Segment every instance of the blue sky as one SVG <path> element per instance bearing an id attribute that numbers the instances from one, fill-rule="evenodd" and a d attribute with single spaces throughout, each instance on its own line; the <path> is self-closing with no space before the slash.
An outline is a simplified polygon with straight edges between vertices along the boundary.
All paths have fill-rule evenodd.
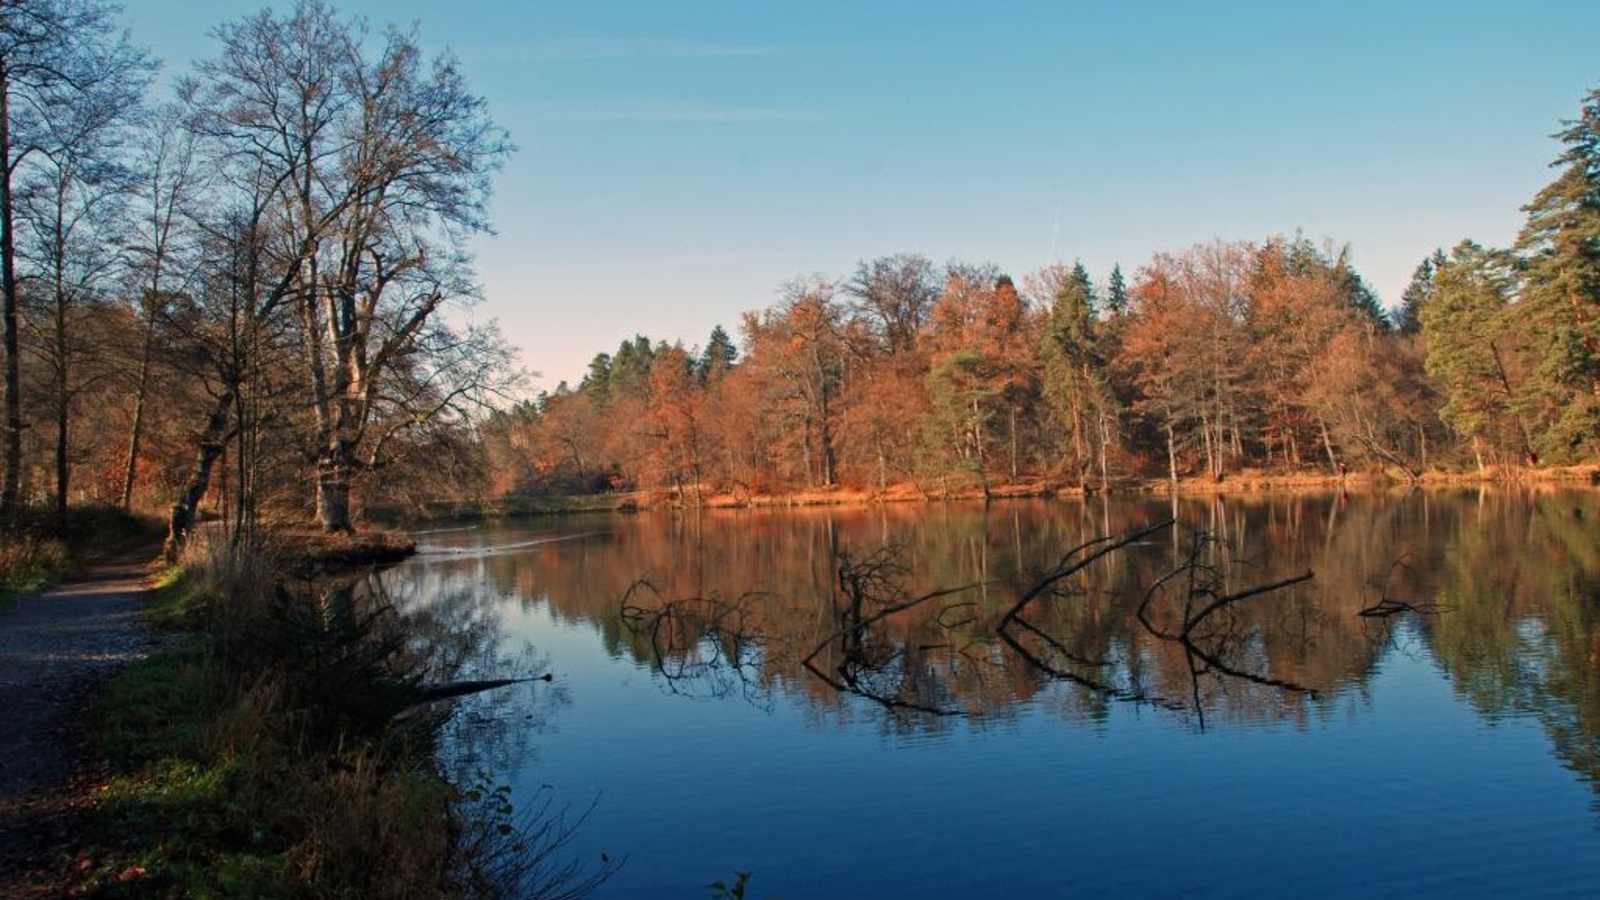
<path id="1" fill-rule="evenodd" d="M 636 332 L 698 344 L 717 322 L 733 328 L 740 312 L 769 304 L 781 282 L 801 273 L 846 274 L 860 258 L 905 251 L 996 262 L 1015 274 L 1080 257 L 1099 280 L 1119 261 L 1130 274 L 1154 252 L 1214 238 L 1253 239 L 1295 230 L 1353 245 L 1356 263 L 1388 303 L 1396 300 L 1418 258 L 1464 237 L 1508 243 L 1520 223 L 1518 208 L 1549 177 L 1550 135 L 1600 77 L 1600 4 L 1582 2 L 1251 4 L 900 3 L 450 2 L 344 0 L 338 7 L 380 21 L 420 22 L 426 46 L 453 50 L 521 149 L 498 179 L 493 214 L 498 233 L 476 247 L 488 299 L 474 315 L 496 318 L 544 384 L 579 377 L 589 356 Z M 261 2 L 132 0 L 125 21 L 176 73 L 210 52 L 209 27 L 261 7 Z"/>

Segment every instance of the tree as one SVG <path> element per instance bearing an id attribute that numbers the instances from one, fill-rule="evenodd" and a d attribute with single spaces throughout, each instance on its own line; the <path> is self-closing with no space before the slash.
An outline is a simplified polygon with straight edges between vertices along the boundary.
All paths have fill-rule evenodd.
<path id="1" fill-rule="evenodd" d="M 1114 266 L 1108 284 L 1106 309 L 1113 316 L 1121 316 L 1128 310 L 1129 302 L 1125 280 L 1119 264 Z"/>
<path id="2" fill-rule="evenodd" d="M 799 427 L 803 468 L 808 482 L 827 487 L 837 484 L 838 459 L 833 435 L 839 410 L 836 405 L 844 380 L 848 351 L 843 322 L 843 309 L 837 301 L 834 284 L 825 279 L 798 279 L 785 287 L 780 305 L 760 316 L 748 315 L 744 323 L 752 364 L 758 367 L 779 391 L 776 400 L 789 409 Z"/>
<path id="3" fill-rule="evenodd" d="M 350 484 L 388 375 L 403 362 L 451 344 L 428 336 L 446 303 L 470 301 L 477 293 L 463 243 L 468 234 L 485 231 L 489 177 L 512 148 L 488 117 L 483 99 L 470 93 L 454 60 L 446 55 L 426 64 L 415 31 L 388 30 L 371 55 L 364 21 L 343 21 L 318 0 L 302 0 L 288 17 L 267 12 L 218 28 L 223 54 L 199 69 L 207 85 L 190 93 L 192 113 L 203 132 L 271 168 L 273 195 L 283 203 L 293 265 L 280 270 L 297 309 L 315 425 L 317 517 L 328 532 L 350 529 Z"/>
<path id="4" fill-rule="evenodd" d="M 1553 164 L 1560 174 L 1524 208 L 1528 218 L 1516 245 L 1525 257 L 1525 279 L 1520 302 L 1535 361 L 1529 390 L 1537 394 L 1550 424 L 1540 432 L 1544 451 L 1569 456 L 1579 447 L 1600 438 L 1600 88 L 1585 96 L 1576 119 L 1567 121 L 1555 137 L 1566 146 Z"/>
<path id="5" fill-rule="evenodd" d="M 198 213 L 191 205 L 203 186 L 197 165 L 195 134 L 183 126 L 181 108 L 166 107 L 144 122 L 134 174 L 136 185 L 131 189 L 135 226 L 127 249 L 132 277 L 131 293 L 142 328 L 133 378 L 133 407 L 119 501 L 124 510 L 131 507 L 146 419 L 147 396 L 156 349 L 157 326 L 174 293 L 188 286 L 194 263 L 190 256 L 194 239 L 190 225 Z"/>
<path id="6" fill-rule="evenodd" d="M 736 363 L 739 351 L 726 331 L 720 324 L 713 328 L 697 365 L 699 377 L 702 383 L 722 375 Z"/>
<path id="7" fill-rule="evenodd" d="M 1487 439 L 1496 450 L 1509 446 L 1526 453 L 1528 441 L 1520 413 L 1523 397 L 1513 364 L 1511 322 L 1507 315 L 1515 284 L 1514 264 L 1505 253 L 1488 250 L 1467 240 L 1453 249 L 1450 261 L 1435 273 L 1436 291 L 1422 312 L 1423 333 L 1427 341 L 1426 371 L 1440 385 L 1445 401 L 1440 417 L 1460 434 L 1470 439 L 1480 471 L 1485 468 L 1481 444 Z"/>
<path id="8" fill-rule="evenodd" d="M 92 0 L 8 0 L 0 14 L 0 298 L 3 302 L 3 340 L 5 359 L 5 400 L 3 453 L 4 479 L 0 486 L 0 521 L 12 522 L 19 508 L 22 472 L 21 438 L 23 429 L 19 348 L 19 299 L 17 263 L 17 181 L 46 148 L 61 145 L 52 139 L 52 130 L 64 119 L 93 120 L 124 99 L 131 88 L 136 94 L 151 66 L 142 52 L 133 47 L 115 25 L 115 7 Z"/>
<path id="9" fill-rule="evenodd" d="M 124 260 L 126 204 L 131 174 L 121 161 L 130 121 L 137 113 L 147 71 L 138 53 L 128 50 L 128 58 L 104 63 L 120 69 L 122 77 L 87 85 L 69 95 L 39 127 L 30 170 L 20 184 L 18 212 L 26 224 L 29 239 L 23 249 L 38 310 L 36 349 L 51 373 L 53 417 L 55 421 L 55 514 L 65 524 L 71 467 L 70 427 L 78 395 L 94 381 L 112 374 L 111 366 L 99 365 L 94 372 L 81 371 L 80 360 L 92 351 L 87 339 L 93 330 L 83 320 L 93 305 L 108 302 Z"/>
<path id="10" fill-rule="evenodd" d="M 1071 468 L 1080 484 L 1084 481 L 1091 458 L 1098 457 L 1103 488 L 1107 479 L 1106 455 L 1110 437 L 1113 403 L 1095 328 L 1094 298 L 1086 270 L 1078 263 L 1066 277 L 1044 278 L 1055 285 L 1048 310 L 1039 352 L 1044 364 L 1044 379 L 1047 394 L 1057 412 L 1058 420 L 1069 428 L 1072 436 L 1073 464 Z"/>
<path id="11" fill-rule="evenodd" d="M 854 298 L 852 306 L 855 314 L 869 320 L 871 329 L 888 353 L 906 352 L 914 348 L 919 334 L 939 296 L 939 289 L 933 263 L 922 255 L 900 254 L 860 262 L 854 274 L 844 285 L 845 292 Z"/>
<path id="12" fill-rule="evenodd" d="M 1437 269 L 1447 261 L 1442 250 L 1436 249 L 1433 254 L 1423 259 L 1414 270 L 1407 287 L 1402 294 L 1401 305 L 1394 315 L 1394 327 L 1400 334 L 1413 335 L 1421 331 L 1421 313 L 1435 290 L 1435 278 Z"/>

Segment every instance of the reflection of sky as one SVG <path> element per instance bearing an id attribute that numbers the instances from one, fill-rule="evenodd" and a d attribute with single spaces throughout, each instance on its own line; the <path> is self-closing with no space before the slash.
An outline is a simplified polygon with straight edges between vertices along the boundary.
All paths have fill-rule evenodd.
<path id="1" fill-rule="evenodd" d="M 1534 713 L 1483 716 L 1461 697 L 1419 628 L 1402 624 L 1367 676 L 1319 698 L 1314 713 L 1299 721 L 1216 716 L 1205 733 L 1170 711 L 1113 703 L 1101 723 L 1065 719 L 1063 688 L 1051 687 L 997 719 L 947 721 L 943 729 L 895 732 L 871 709 L 840 716 L 791 691 L 766 705 L 673 696 L 638 662 L 608 655 L 588 621 L 558 621 L 546 602 L 502 602 L 506 632 L 535 641 L 572 700 L 539 737 L 539 764 L 520 774 L 523 792 L 549 782 L 576 808 L 602 796 L 573 852 L 630 856 L 628 866 L 599 896 L 701 896 L 700 886 L 738 870 L 753 871 L 755 897 L 1102 896 L 1181 892 L 1188 896 L 1417 896 L 1584 895 L 1600 875 L 1600 842 L 1592 790 L 1552 756 L 1550 739 Z M 451 536 L 461 546 L 485 546 L 593 526 L 577 521 Z M 495 583 L 482 566 L 457 560 L 444 578 Z M 398 571 L 441 576 L 443 563 L 425 558 Z M 1522 622 L 1516 636 L 1538 646 L 1543 629 Z"/>

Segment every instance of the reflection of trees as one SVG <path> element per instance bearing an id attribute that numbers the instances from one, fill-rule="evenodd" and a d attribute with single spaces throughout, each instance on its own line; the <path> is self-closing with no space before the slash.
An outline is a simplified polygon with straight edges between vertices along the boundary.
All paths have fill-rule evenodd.
<path id="1" fill-rule="evenodd" d="M 1511 492 L 1495 492 L 1464 508 L 1441 552 L 1437 602 L 1450 608 L 1450 613 L 1427 620 L 1422 626 L 1435 656 L 1450 673 L 1457 692 L 1490 721 L 1509 716 L 1533 716 L 1541 722 L 1561 760 L 1592 783 L 1600 776 L 1600 612 L 1600 546 L 1595 530 L 1596 505 L 1591 495 Z"/>
<path id="2" fill-rule="evenodd" d="M 653 667 L 671 693 L 689 696 L 723 697 L 736 693 L 755 701 L 763 695 L 760 685 L 761 658 L 768 644 L 749 614 L 749 607 L 757 595 L 747 594 L 728 602 L 716 596 L 667 599 L 647 580 L 641 579 L 629 586 L 622 599 L 620 616 L 632 633 L 648 637 Z"/>
<path id="3" fill-rule="evenodd" d="M 628 627 L 617 599 L 642 575 L 665 597 L 742 597 L 740 627 L 763 639 L 740 650 L 741 689 L 801 697 L 818 718 L 868 716 L 891 728 L 938 729 L 949 717 L 891 714 L 880 703 L 854 704 L 804 670 L 801 661 L 810 649 L 829 644 L 814 662 L 834 679 L 843 656 L 839 613 L 850 608 L 849 592 L 838 580 L 839 559 L 865 560 L 884 546 L 898 547 L 903 597 L 914 598 L 949 585 L 975 585 L 963 593 L 903 609 L 874 622 L 859 647 L 857 680 L 874 693 L 959 712 L 978 726 L 1036 704 L 1076 720 L 1102 718 L 1120 697 L 1168 698 L 1214 722 L 1330 719 L 1344 703 L 1364 701 L 1375 665 L 1406 635 L 1449 670 L 1463 696 L 1486 715 L 1536 714 L 1575 769 L 1600 775 L 1600 653 L 1595 625 L 1600 549 L 1594 530 L 1600 507 L 1587 493 L 1419 492 L 1396 496 L 1234 497 L 1223 499 L 969 505 L 893 505 L 877 508 L 648 514 L 610 519 L 605 535 L 479 560 L 441 560 L 418 568 L 439 589 L 464 586 L 484 598 L 547 604 L 555 619 L 594 628 L 612 653 L 652 666 L 657 654 L 648 633 Z M 1219 597 L 1314 569 L 1316 580 L 1220 610 L 1190 632 L 1190 646 L 1161 637 L 1181 632 L 1181 600 L 1153 601 L 1142 624 L 1138 611 L 1152 583 L 1191 559 L 1194 531 L 1205 531 Z M 1003 616 L 1060 561 L 1062 550 L 1105 534 L 1122 534 L 1171 515 L 1184 527 L 1142 539 L 1077 571 L 1061 597 L 1029 604 L 1025 620 L 1054 643 L 1020 627 L 1007 630 L 1057 668 L 1094 684 L 1075 684 L 1029 663 L 997 636 Z M 1443 609 L 1440 615 L 1376 621 L 1358 614 L 1384 597 Z M 1318 697 L 1227 675 L 1206 656 L 1239 673 L 1318 690 Z"/>

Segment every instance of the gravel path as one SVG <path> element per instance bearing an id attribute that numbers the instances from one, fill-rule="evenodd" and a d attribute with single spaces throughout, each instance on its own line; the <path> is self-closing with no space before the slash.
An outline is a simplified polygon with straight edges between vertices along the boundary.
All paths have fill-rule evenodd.
<path id="1" fill-rule="evenodd" d="M 147 563 L 126 560 L 97 566 L 54 590 L 18 601 L 10 610 L 0 610 L 0 896 L 29 896 L 48 874 L 37 867 L 55 868 L 69 851 L 73 834 L 72 819 L 85 798 L 82 783 L 83 717 L 94 687 L 122 667 L 148 653 L 155 639 L 141 619 L 142 598 L 148 588 Z"/>

